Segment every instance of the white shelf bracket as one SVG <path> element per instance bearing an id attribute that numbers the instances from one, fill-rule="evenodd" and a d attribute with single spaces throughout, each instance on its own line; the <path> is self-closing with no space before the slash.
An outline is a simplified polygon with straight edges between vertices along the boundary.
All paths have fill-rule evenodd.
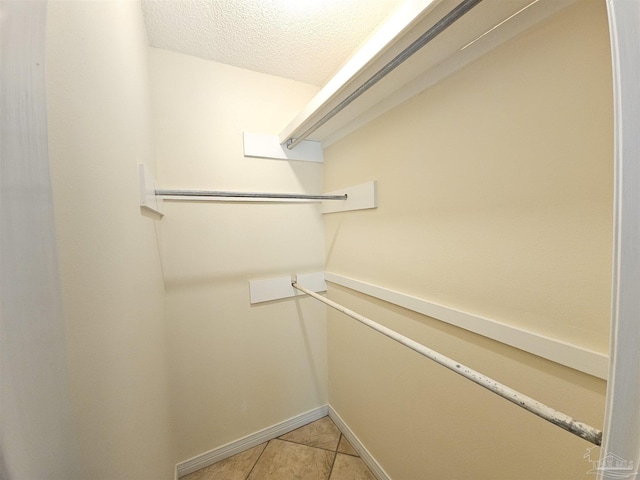
<path id="1" fill-rule="evenodd" d="M 324 279 L 324 272 L 317 272 L 315 273 L 291 275 L 277 277 L 266 279 L 250 280 L 250 303 L 253 304 L 294 297 L 303 294 L 297 290 L 293 288 L 292 283 L 297 282 L 315 292 L 321 292 L 326 291 L 327 287 Z"/>
<path id="2" fill-rule="evenodd" d="M 162 201 L 163 200 L 156 195 L 156 180 L 144 164 L 139 164 L 138 167 L 139 182 L 140 204 L 141 209 L 153 213 L 162 218 L 163 214 L 160 209 Z"/>
<path id="3" fill-rule="evenodd" d="M 324 201 L 322 207 L 322 214 L 368 209 L 373 209 L 377 208 L 377 181 L 371 181 L 365 183 L 326 193 L 329 195 L 346 194 L 348 199 L 341 201 Z"/>

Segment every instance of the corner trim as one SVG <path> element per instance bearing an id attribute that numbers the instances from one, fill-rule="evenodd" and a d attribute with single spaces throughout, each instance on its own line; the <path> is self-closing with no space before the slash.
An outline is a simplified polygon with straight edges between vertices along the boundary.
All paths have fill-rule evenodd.
<path id="1" fill-rule="evenodd" d="M 241 438 L 214 449 L 181 462 L 176 465 L 177 478 L 182 477 L 239 453 L 272 439 L 278 437 L 328 415 L 329 411 L 329 406 L 325 405 L 296 416 L 277 424 Z"/>

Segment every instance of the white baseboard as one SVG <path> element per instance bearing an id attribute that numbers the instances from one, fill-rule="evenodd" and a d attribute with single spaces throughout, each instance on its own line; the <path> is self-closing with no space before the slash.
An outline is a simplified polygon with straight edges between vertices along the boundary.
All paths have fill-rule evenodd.
<path id="1" fill-rule="evenodd" d="M 278 437 L 328 415 L 347 439 L 363 461 L 378 480 L 392 480 L 389 476 L 335 410 L 329 404 L 312 410 L 232 442 L 191 458 L 176 465 L 175 479 L 182 477 L 270 440 Z"/>
<path id="2" fill-rule="evenodd" d="M 324 405 L 257 432 L 179 463 L 176 466 L 177 478 L 181 477 L 191 473 L 249 449 L 274 438 L 278 437 L 328 415 L 329 411 L 329 405 Z"/>
<path id="3" fill-rule="evenodd" d="M 337 412 L 329 405 L 328 408 L 328 415 L 347 439 L 376 478 L 378 480 L 392 480 L 386 472 L 347 425 Z"/>

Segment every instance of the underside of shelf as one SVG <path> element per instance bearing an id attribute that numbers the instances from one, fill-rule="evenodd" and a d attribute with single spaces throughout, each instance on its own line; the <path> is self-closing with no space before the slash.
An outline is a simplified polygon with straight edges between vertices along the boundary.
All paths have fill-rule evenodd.
<path id="1" fill-rule="evenodd" d="M 325 147 L 364 125 L 392 108 L 420 93 L 505 42 L 570 5 L 577 0 L 517 0 L 501 1 L 483 0 L 467 13 L 407 60 L 392 71 L 347 107 L 305 139 L 320 142 Z M 411 2 L 411 7 L 397 12 L 316 96 L 280 134 L 280 141 L 284 143 L 291 138 L 297 138 L 324 116 L 460 3 L 460 0 L 424 0 L 420 2 Z"/>

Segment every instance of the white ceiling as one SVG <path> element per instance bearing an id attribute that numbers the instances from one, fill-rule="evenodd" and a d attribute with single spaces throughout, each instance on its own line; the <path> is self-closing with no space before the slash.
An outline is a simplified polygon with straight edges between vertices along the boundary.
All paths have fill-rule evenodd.
<path id="1" fill-rule="evenodd" d="M 150 46 L 156 47 L 220 62 L 255 71 L 279 76 L 320 86 L 324 85 L 369 36 L 404 0 L 141 0 Z"/>

